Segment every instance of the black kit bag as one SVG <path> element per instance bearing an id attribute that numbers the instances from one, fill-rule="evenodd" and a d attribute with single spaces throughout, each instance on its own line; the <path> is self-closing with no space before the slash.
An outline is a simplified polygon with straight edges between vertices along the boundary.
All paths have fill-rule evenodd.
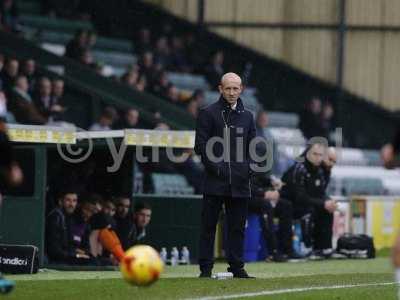
<path id="1" fill-rule="evenodd" d="M 363 234 L 354 234 L 346 233 L 339 238 L 337 242 L 337 252 L 347 256 L 350 258 L 375 258 L 375 250 L 373 238 L 367 235 Z"/>
<path id="2" fill-rule="evenodd" d="M 16 245 L 0 244 L 0 272 L 4 273 L 15 274 L 32 274 L 38 272 L 39 264 L 38 249 L 36 246 L 28 245 Z"/>

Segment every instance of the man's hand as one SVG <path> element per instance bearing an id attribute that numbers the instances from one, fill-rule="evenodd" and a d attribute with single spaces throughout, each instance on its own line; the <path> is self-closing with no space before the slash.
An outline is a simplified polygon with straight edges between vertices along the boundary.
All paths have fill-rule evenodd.
<path id="1" fill-rule="evenodd" d="M 332 213 L 337 209 L 337 205 L 336 201 L 332 200 L 327 200 L 326 202 L 325 200 L 324 207 L 328 212 Z"/>
<path id="2" fill-rule="evenodd" d="M 283 187 L 284 184 L 281 179 L 275 177 L 271 177 L 271 183 L 273 188 L 278 191 L 279 190 Z"/>
<path id="3" fill-rule="evenodd" d="M 76 258 L 90 259 L 90 256 L 83 250 L 78 248 L 74 251 L 76 251 Z"/>
<path id="4" fill-rule="evenodd" d="M 271 201 L 276 202 L 279 200 L 280 195 L 278 191 L 266 191 L 264 194 L 264 199 Z"/>
<path id="5" fill-rule="evenodd" d="M 56 104 L 52 106 L 50 110 L 53 112 L 63 112 L 64 110 L 64 109 L 61 105 L 57 104 Z"/>

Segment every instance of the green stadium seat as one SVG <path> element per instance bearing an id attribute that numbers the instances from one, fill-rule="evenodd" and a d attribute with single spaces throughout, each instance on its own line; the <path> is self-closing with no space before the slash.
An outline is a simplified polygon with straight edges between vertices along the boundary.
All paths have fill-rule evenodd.
<path id="1" fill-rule="evenodd" d="M 203 89 L 201 90 L 209 90 L 209 86 L 205 78 L 200 75 L 186 74 L 172 72 L 168 72 L 168 80 L 180 89 L 187 90 Z"/>
<path id="2" fill-rule="evenodd" d="M 187 195 L 194 194 L 194 189 L 188 183 L 186 179 L 183 175 L 177 174 L 154 173 L 151 175 L 153 184 L 154 192 L 155 194 L 168 195 Z"/>

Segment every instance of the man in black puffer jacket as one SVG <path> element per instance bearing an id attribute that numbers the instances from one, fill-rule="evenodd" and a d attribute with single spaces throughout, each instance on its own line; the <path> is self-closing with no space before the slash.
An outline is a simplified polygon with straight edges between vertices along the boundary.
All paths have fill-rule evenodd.
<path id="1" fill-rule="evenodd" d="M 326 149 L 325 145 L 319 143 L 315 143 L 308 148 L 302 158 L 303 162 L 297 162 L 284 173 L 282 180 L 284 184 L 281 195 L 293 203 L 294 211 L 294 219 L 301 219 L 308 215 L 311 215 L 311 219 L 314 226 L 311 235 L 313 242 L 313 247 L 315 256 L 321 257 L 326 253 L 331 253 L 332 243 L 332 235 L 333 213 L 337 207 L 336 202 L 328 197 L 326 193 L 326 189 L 328 184 L 328 178 L 322 164 Z"/>

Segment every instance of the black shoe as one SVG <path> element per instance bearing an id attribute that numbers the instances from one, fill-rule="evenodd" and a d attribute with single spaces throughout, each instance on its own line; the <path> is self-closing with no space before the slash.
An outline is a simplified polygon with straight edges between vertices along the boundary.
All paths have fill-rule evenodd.
<path id="1" fill-rule="evenodd" d="M 309 257 L 309 261 L 310 260 L 316 261 L 323 260 L 326 258 L 323 254 L 322 250 L 314 250 Z"/>
<path id="2" fill-rule="evenodd" d="M 287 262 L 288 259 L 286 255 L 282 255 L 277 253 L 275 254 L 273 254 L 271 258 L 271 261 L 279 263 Z"/>
<path id="3" fill-rule="evenodd" d="M 250 279 L 255 279 L 255 277 L 253 276 L 248 275 L 248 273 L 243 269 L 236 270 L 234 271 L 230 268 L 228 268 L 228 272 L 229 272 L 233 273 L 233 277 L 235 278 Z"/>
<path id="4" fill-rule="evenodd" d="M 202 271 L 199 276 L 199 278 L 211 278 L 212 272 L 210 271 Z"/>

